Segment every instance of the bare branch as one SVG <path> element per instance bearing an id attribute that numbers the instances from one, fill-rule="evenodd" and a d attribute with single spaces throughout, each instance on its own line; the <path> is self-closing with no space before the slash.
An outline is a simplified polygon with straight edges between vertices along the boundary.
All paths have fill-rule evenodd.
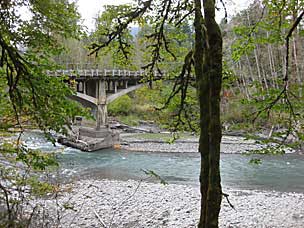
<path id="1" fill-rule="evenodd" d="M 106 224 L 104 222 L 97 212 L 93 209 L 93 211 L 95 215 L 96 216 L 103 227 L 107 228 Z"/>
<path id="2" fill-rule="evenodd" d="M 253 120 L 253 122 L 264 112 L 266 111 L 269 116 L 269 113 L 274 106 L 282 99 L 284 99 L 289 109 L 290 115 L 293 119 L 297 118 L 293 108 L 292 104 L 289 99 L 288 93 L 289 93 L 288 89 L 289 81 L 289 46 L 290 38 L 304 16 L 304 11 L 302 11 L 293 24 L 289 30 L 285 39 L 286 56 L 285 57 L 286 61 L 285 68 L 284 85 L 281 91 L 274 100 L 265 107 L 262 109 L 252 114 L 256 114 Z M 288 133 L 283 141 L 285 141 L 287 138 L 289 134 Z"/>
<path id="3" fill-rule="evenodd" d="M 226 5 L 224 1 L 222 0 L 220 0 L 221 3 L 224 9 L 224 13 L 225 13 L 224 17 L 226 24 L 228 20 L 228 15 Z"/>
<path id="4" fill-rule="evenodd" d="M 121 35 L 128 27 L 132 22 L 144 14 L 150 7 L 152 3 L 152 0 L 148 0 L 148 1 L 143 2 L 143 6 L 141 7 L 142 8 L 138 7 L 132 12 L 123 16 L 128 19 L 127 20 L 116 27 L 116 29 L 108 34 L 107 35 L 108 40 L 101 44 L 100 45 L 96 44 L 92 47 L 94 49 L 88 54 L 91 55 L 95 53 L 96 53 L 103 48 L 109 46 L 109 45 L 114 39 L 119 38 L 121 39 Z M 126 48 L 120 43 L 120 48 L 123 50 Z"/>
<path id="5" fill-rule="evenodd" d="M 288 81 L 289 79 L 288 71 L 289 65 L 289 41 L 292 34 L 299 24 L 301 20 L 302 20 L 304 15 L 304 11 L 302 11 L 300 15 L 297 18 L 290 29 L 285 39 L 286 52 L 286 56 L 285 75 L 284 80 L 286 84 Z M 288 84 L 286 86 L 287 88 Z"/>
<path id="6" fill-rule="evenodd" d="M 191 68 L 192 64 L 193 50 L 190 50 L 186 56 L 185 57 L 183 66 L 181 71 L 179 75 L 176 77 L 174 85 L 172 90 L 167 100 L 163 106 L 164 107 L 158 108 L 155 109 L 157 110 L 161 110 L 165 109 L 169 105 L 171 101 L 180 91 L 184 90 L 184 93 L 188 90 L 183 88 L 188 86 L 189 79 L 191 76 Z"/>
<path id="7" fill-rule="evenodd" d="M 230 201 L 229 199 L 229 195 L 225 193 L 222 192 L 222 196 L 225 197 L 225 198 L 227 201 L 230 207 L 236 211 L 235 207 L 234 206 Z"/>

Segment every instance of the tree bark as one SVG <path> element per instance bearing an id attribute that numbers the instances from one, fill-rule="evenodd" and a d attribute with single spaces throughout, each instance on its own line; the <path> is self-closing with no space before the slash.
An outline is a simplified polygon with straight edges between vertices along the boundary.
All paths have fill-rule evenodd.
<path id="1" fill-rule="evenodd" d="M 208 75 L 203 73 L 204 67 L 204 62 L 206 49 L 207 47 L 205 37 L 205 30 L 203 26 L 203 18 L 201 8 L 201 0 L 195 0 L 195 19 L 194 23 L 195 31 L 195 49 L 194 56 L 195 74 L 196 76 L 198 93 L 200 109 L 200 129 L 199 150 L 201 157 L 200 180 L 201 204 L 200 221 L 198 227 L 205 227 L 206 220 L 207 204 L 207 196 L 209 181 L 208 177 L 209 175 L 209 125 L 210 120 L 209 111 L 209 80 Z"/>
<path id="2" fill-rule="evenodd" d="M 215 0 L 204 0 L 204 10 L 207 32 L 207 39 L 210 47 L 207 50 L 206 61 L 207 63 L 205 72 L 209 75 L 210 85 L 210 100 L 209 104 L 210 110 L 209 142 L 210 147 L 209 152 L 209 183 L 207 199 L 207 212 L 206 227 L 218 227 L 218 220 L 222 198 L 222 194 L 220 172 L 220 146 L 222 134 L 221 130 L 220 111 L 220 96 L 222 81 L 222 35 L 219 27 L 215 20 Z"/>
<path id="3" fill-rule="evenodd" d="M 200 189 L 201 191 L 201 209 L 200 220 L 198 226 L 200 228 L 209 228 L 218 227 L 218 220 L 220 209 L 222 196 L 220 172 L 220 149 L 221 135 L 220 108 L 220 95 L 222 79 L 222 36 L 218 25 L 215 20 L 215 4 L 214 0 L 203 0 L 204 11 L 205 19 L 203 19 L 201 8 L 201 0 L 195 0 L 195 50 L 194 54 L 195 72 L 197 80 L 198 91 L 200 107 L 200 126 L 201 128 L 199 144 L 199 151 L 201 155 Z"/>
<path id="4" fill-rule="evenodd" d="M 277 81 L 276 83 L 277 79 L 277 73 L 275 63 L 273 56 L 272 45 L 270 44 L 267 45 L 268 57 L 270 72 L 271 79 L 272 81 L 272 85 L 270 82 L 270 87 L 277 88 L 278 88 Z M 267 33 L 267 38 L 269 38 L 269 33 L 267 30 L 266 35 Z"/>

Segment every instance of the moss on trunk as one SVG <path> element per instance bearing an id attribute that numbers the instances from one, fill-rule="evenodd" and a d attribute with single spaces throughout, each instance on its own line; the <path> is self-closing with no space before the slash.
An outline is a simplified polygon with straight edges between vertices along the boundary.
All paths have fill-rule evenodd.
<path id="1" fill-rule="evenodd" d="M 198 228 L 207 228 L 218 227 L 218 219 L 222 197 L 220 173 L 220 166 L 219 168 L 220 156 L 221 128 L 220 115 L 220 95 L 222 75 L 222 38 L 220 30 L 215 20 L 215 4 L 214 0 L 203 0 L 205 19 L 202 14 L 201 0 L 195 0 L 195 51 L 194 56 L 195 70 L 200 107 L 200 125 L 201 129 L 199 145 L 199 151 L 201 155 L 200 189 L 201 191 L 201 212 Z"/>

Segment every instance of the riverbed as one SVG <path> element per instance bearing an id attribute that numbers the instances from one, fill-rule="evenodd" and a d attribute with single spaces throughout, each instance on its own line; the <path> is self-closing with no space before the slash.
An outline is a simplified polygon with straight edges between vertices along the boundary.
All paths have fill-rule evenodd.
<path id="1" fill-rule="evenodd" d="M 50 151 L 55 150 L 62 151 L 57 155 L 61 165 L 60 176 L 69 179 L 63 187 L 72 191 L 62 191 L 58 201 L 62 205 L 70 204 L 74 210 L 63 210 L 62 227 L 102 227 L 102 222 L 108 226 L 112 223 L 112 227 L 195 227 L 199 216 L 199 192 L 198 173 L 200 156 L 196 153 L 179 151 L 174 153 L 144 152 L 138 152 L 126 150 L 105 150 L 93 153 L 85 153 L 74 149 L 58 146 L 54 147 L 42 139 L 39 133 L 33 133 L 23 140 L 33 147 Z M 232 209 L 224 199 L 220 216 L 220 227 L 303 227 L 304 221 L 304 166 L 303 155 L 289 154 L 277 156 L 262 156 L 262 165 L 252 165 L 248 163 L 251 157 L 247 155 L 223 153 L 221 157 L 221 167 L 223 191 L 229 194 L 229 198 L 236 210 Z M 164 186 L 159 184 L 159 180 L 146 176 L 142 170 L 152 170 L 170 184 Z M 46 204 L 50 214 L 54 213 L 55 201 L 49 200 Z"/>
<path id="2" fill-rule="evenodd" d="M 153 183 L 130 180 L 126 181 L 102 180 L 82 180 L 71 185 L 72 192 L 63 192 L 58 201 L 50 200 L 43 202 L 49 210 L 48 212 L 52 217 L 56 217 L 56 204 L 63 205 L 68 205 L 69 209 L 61 211 L 61 227 L 108 227 L 131 228 L 144 228 L 148 227 L 155 228 L 163 227 L 172 228 L 185 228 L 196 227 L 198 222 L 200 197 L 198 186 L 180 185 L 173 184 L 165 185 Z M 241 228 L 245 227 L 252 228 L 256 227 L 287 228 L 302 228 L 304 223 L 304 195 L 299 193 L 286 193 L 270 191 L 242 190 L 227 188 L 222 190 L 229 195 L 229 199 L 235 209 L 231 208 L 225 199 L 223 199 L 219 220 L 220 222 L 220 227 L 236 227 Z"/>
<path id="3" fill-rule="evenodd" d="M 101 179 L 128 180 L 140 180 L 146 177 L 144 170 L 152 170 L 170 184 L 200 185 L 198 181 L 200 164 L 200 156 L 198 152 L 193 152 L 188 148 L 193 148 L 197 146 L 197 142 L 192 140 L 182 142 L 178 141 L 173 144 L 163 143 L 153 143 L 159 146 L 149 147 L 149 142 L 143 142 L 145 151 L 128 150 L 134 143 L 136 149 L 141 145 L 140 141 L 130 140 L 127 146 L 119 150 L 110 149 L 98 151 L 91 153 L 84 152 L 71 148 L 67 148 L 60 145 L 54 146 L 41 137 L 41 133 L 37 132 L 32 132 L 24 137 L 24 142 L 34 148 L 39 148 L 45 151 L 59 151 L 57 156 L 61 165 L 60 170 L 62 180 Z M 224 137 L 222 145 L 221 164 L 222 184 L 226 187 L 242 189 L 279 191 L 284 192 L 304 192 L 304 159 L 303 155 L 295 154 L 288 154 L 272 156 L 268 155 L 244 155 L 239 153 L 241 147 L 244 151 L 249 148 L 257 149 L 261 146 L 252 140 L 245 140 L 240 137 Z M 176 148 L 174 152 L 162 151 L 157 150 L 157 148 L 163 148 L 168 146 Z M 249 160 L 254 159 L 261 159 L 261 165 L 249 164 Z M 229 153 L 224 152 L 229 147 Z"/>

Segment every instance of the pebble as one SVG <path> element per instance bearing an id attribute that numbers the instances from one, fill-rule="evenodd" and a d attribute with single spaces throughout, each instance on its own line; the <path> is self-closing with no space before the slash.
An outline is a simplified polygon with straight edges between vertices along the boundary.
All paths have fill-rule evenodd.
<path id="1" fill-rule="evenodd" d="M 124 142 L 121 148 L 127 150 L 132 151 L 151 152 L 174 153 L 182 152 L 183 153 L 194 153 L 198 152 L 198 139 L 186 140 L 177 140 L 173 143 L 168 143 L 164 141 L 160 140 L 147 140 L 138 138 L 134 138 L 130 137 L 122 137 Z M 221 153 L 233 154 L 236 153 L 243 153 L 250 150 L 255 150 L 260 149 L 264 146 L 257 143 L 253 140 L 248 140 L 243 137 L 237 136 L 223 136 L 221 146 Z M 239 146 L 234 146 L 237 144 Z"/>
<path id="2" fill-rule="evenodd" d="M 158 227 L 175 228 L 188 228 L 197 226 L 199 216 L 200 198 L 199 188 L 194 186 L 170 184 L 165 186 L 160 184 L 153 183 L 139 182 L 132 180 L 125 181 L 107 180 L 83 180 L 70 184 L 73 188 L 72 192 L 62 194 L 58 200 L 60 205 L 67 203 L 73 206 L 75 210 L 63 210 L 62 218 L 59 227 L 102 227 L 101 223 L 95 214 L 95 211 L 106 226 L 120 228 L 132 227 L 136 228 L 143 227 L 160 228 Z M 220 227 L 246 228 L 259 227 L 284 228 L 302 228 L 304 223 L 304 194 L 300 193 L 286 193 L 270 191 L 244 190 L 232 189 L 223 189 L 225 193 L 229 194 L 229 199 L 235 207 L 235 210 L 230 207 L 224 198 L 219 219 Z M 47 204 L 48 213 L 51 217 L 56 215 L 56 201 L 48 199 Z M 108 193 L 100 195 L 100 192 Z"/>

